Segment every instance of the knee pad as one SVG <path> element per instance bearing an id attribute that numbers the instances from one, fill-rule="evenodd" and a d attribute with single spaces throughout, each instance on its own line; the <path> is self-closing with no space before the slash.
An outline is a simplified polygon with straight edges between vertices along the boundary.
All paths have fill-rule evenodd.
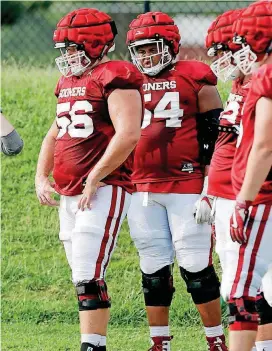
<path id="1" fill-rule="evenodd" d="M 220 297 L 220 283 L 216 273 L 212 265 L 207 267 L 203 270 L 199 272 L 193 273 L 186 270 L 180 266 L 180 271 L 181 275 L 185 282 L 187 287 L 187 292 L 190 293 L 195 304 L 201 304 L 209 302 L 214 300 Z"/>
<path id="2" fill-rule="evenodd" d="M 107 286 L 104 280 L 93 280 L 85 282 L 81 282 L 76 285 L 76 289 L 78 298 L 79 311 L 84 311 L 102 309 L 108 308 L 111 306 L 110 299 L 107 292 Z"/>
<path id="3" fill-rule="evenodd" d="M 170 306 L 175 289 L 173 286 L 172 266 L 165 266 L 165 267 L 152 274 L 146 274 L 142 272 L 142 284 L 145 302 L 145 306 L 166 306 L 166 307 Z"/>
<path id="4" fill-rule="evenodd" d="M 255 300 L 250 299 L 247 297 L 242 297 L 240 298 L 235 298 L 228 301 L 229 315 L 229 320 L 230 330 L 257 330 L 258 326 L 258 315 L 255 304 Z"/>
<path id="5" fill-rule="evenodd" d="M 262 293 L 256 297 L 256 309 L 259 315 L 259 325 L 263 325 L 272 323 L 272 308 L 267 302 L 264 297 L 263 293 Z"/>

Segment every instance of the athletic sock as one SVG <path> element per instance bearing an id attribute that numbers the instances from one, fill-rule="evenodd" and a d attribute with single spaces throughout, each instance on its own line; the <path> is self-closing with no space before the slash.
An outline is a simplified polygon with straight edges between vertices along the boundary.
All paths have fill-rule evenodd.
<path id="1" fill-rule="evenodd" d="M 105 346 L 106 344 L 106 337 L 98 334 L 81 334 L 81 343 L 87 343 L 91 344 L 95 346 Z M 103 339 L 104 337 L 105 339 L 105 340 Z"/>
<path id="2" fill-rule="evenodd" d="M 209 327 L 204 327 L 206 337 L 215 337 L 224 335 L 224 333 L 222 325 L 217 325 L 219 326 Z"/>
<path id="3" fill-rule="evenodd" d="M 170 327 L 168 326 L 150 326 L 150 337 L 165 336 L 170 336 Z"/>

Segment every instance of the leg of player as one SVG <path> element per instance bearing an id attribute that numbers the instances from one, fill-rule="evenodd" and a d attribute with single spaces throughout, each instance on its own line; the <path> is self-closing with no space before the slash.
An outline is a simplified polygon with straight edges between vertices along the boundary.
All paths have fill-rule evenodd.
<path id="1" fill-rule="evenodd" d="M 140 259 L 140 265 L 142 273 L 142 283 L 147 315 L 150 328 L 150 335 L 152 343 L 151 350 L 170 351 L 170 341 L 171 339 L 169 327 L 169 310 L 174 292 L 172 272 L 172 265 L 174 261 L 174 253 L 171 235 L 169 228 L 166 210 L 164 206 L 159 203 L 164 194 L 155 194 L 149 193 L 147 206 L 143 206 L 144 193 L 136 193 L 132 195 L 132 199 L 128 214 L 128 220 L 131 236 L 139 253 Z"/>
<path id="2" fill-rule="evenodd" d="M 65 245 L 67 256 L 72 255 L 68 260 L 71 264 L 72 270 L 72 278 L 75 285 L 78 298 L 81 338 L 81 351 L 96 350 L 102 351 L 106 350 L 106 336 L 109 317 L 110 299 L 107 292 L 107 286 L 104 279 L 105 273 L 111 256 L 115 247 L 120 227 L 128 209 L 131 196 L 127 193 L 122 188 L 114 186 L 106 186 L 98 189 L 96 196 L 93 201 L 91 210 L 79 211 L 77 205 L 79 196 L 67 197 L 70 202 L 69 206 L 63 219 L 69 223 L 69 214 L 73 213 L 75 218 L 74 227 L 71 234 L 71 248 L 67 244 Z"/>
<path id="3" fill-rule="evenodd" d="M 228 265 L 228 260 L 225 258 L 229 258 L 231 256 L 231 252 L 234 254 L 239 255 L 240 246 L 235 243 L 231 240 L 230 233 L 230 218 L 236 201 L 217 197 L 215 204 L 215 221 L 216 243 L 216 251 L 219 256 L 221 265 L 223 271 L 226 264 Z M 257 351 L 255 345 L 251 351 Z"/>
<path id="4" fill-rule="evenodd" d="M 256 308 L 259 314 L 259 323 L 257 336 L 256 341 L 257 351 L 261 350 L 261 351 L 265 350 L 270 351 L 272 350 L 272 267 L 271 265 L 268 271 L 262 280 L 263 293 L 259 294 L 256 300 Z"/>
<path id="5" fill-rule="evenodd" d="M 199 195 L 183 194 L 172 194 L 168 197 L 167 212 L 177 258 L 180 268 L 181 275 L 187 286 L 187 290 L 191 295 L 194 302 L 200 314 L 205 330 L 207 341 L 209 345 L 209 350 L 215 351 L 220 350 L 226 351 L 225 339 L 221 322 L 220 293 L 219 289 L 220 285 L 219 281 L 212 264 L 212 246 L 211 229 L 209 225 L 205 224 L 197 225 L 194 220 L 192 213 L 193 204 L 197 199 Z"/>
<path id="6" fill-rule="evenodd" d="M 264 305 L 259 305 L 256 309 L 255 299 L 263 277 L 268 270 L 269 265 L 271 262 L 271 256 L 270 249 L 272 245 L 271 238 L 272 220 L 269 216 L 270 206 L 260 205 L 252 208 L 245 230 L 248 238 L 248 243 L 239 245 L 237 252 L 227 250 L 227 259 L 229 263 L 223 273 L 221 292 L 223 297 L 229 303 L 230 319 L 230 351 L 250 351 L 254 345 L 258 325 L 259 315 L 263 322 L 266 318 L 262 313 L 267 310 Z M 271 340 L 271 334 L 262 335 L 262 341 L 267 341 Z M 256 345 L 258 351 L 258 340 Z"/>
<path id="7" fill-rule="evenodd" d="M 232 214 L 235 205 L 235 201 L 219 197 L 217 197 L 214 204 L 215 208 L 215 222 L 214 220 L 215 227 L 215 231 L 216 241 L 215 250 L 219 257 L 222 270 L 224 270 L 224 266 L 227 264 L 225 257 L 226 257 L 226 247 L 232 250 L 237 250 L 237 246 L 232 242 L 230 234 L 230 218 Z"/>

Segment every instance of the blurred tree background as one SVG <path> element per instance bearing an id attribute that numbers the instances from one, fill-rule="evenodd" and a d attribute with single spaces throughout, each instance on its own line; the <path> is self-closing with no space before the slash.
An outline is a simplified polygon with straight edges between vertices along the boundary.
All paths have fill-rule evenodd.
<path id="1" fill-rule="evenodd" d="M 52 38 L 55 27 L 58 21 L 67 13 L 77 8 L 86 7 L 95 7 L 110 14 L 117 24 L 118 31 L 118 35 L 116 39 L 116 50 L 114 54 L 116 58 L 123 59 L 128 59 L 128 54 L 125 42 L 128 26 L 132 19 L 149 7 L 151 11 L 162 11 L 166 12 L 174 17 L 176 23 L 180 28 L 182 40 L 181 57 L 196 58 L 201 57 L 205 59 L 205 54 L 204 41 L 206 32 L 213 19 L 219 14 L 231 8 L 245 7 L 254 1 L 148 1 L 46 1 L 1 1 L 2 39 L 2 60 L 12 63 L 28 64 L 35 65 L 54 64 L 54 59 L 60 53 L 53 49 L 53 43 Z"/>

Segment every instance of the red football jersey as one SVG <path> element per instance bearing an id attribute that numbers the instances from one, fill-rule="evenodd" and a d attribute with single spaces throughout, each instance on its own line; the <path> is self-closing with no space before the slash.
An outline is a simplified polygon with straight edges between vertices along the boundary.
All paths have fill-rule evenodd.
<path id="1" fill-rule="evenodd" d="M 53 176 L 56 184 L 56 191 L 61 194 L 71 196 L 81 194 L 83 190 L 83 183 L 89 173 L 102 156 L 115 132 L 114 128 L 109 115 L 107 100 L 112 91 L 117 88 L 124 89 L 136 89 L 140 90 L 143 82 L 143 77 L 133 65 L 127 62 L 121 61 L 111 61 L 98 65 L 93 70 L 87 71 L 80 77 L 73 76 L 68 78 L 60 77 L 54 94 L 58 97 L 56 122 L 59 129 L 59 133 L 55 144 Z M 133 187 L 131 180 L 132 154 L 123 165 L 119 167 L 103 180 L 106 184 L 123 186 L 127 191 L 132 191 Z"/>
<path id="2" fill-rule="evenodd" d="M 237 144 L 237 148 L 234 159 L 232 171 L 232 176 L 233 188 L 237 196 L 242 186 L 246 170 L 247 162 L 252 147 L 254 136 L 255 112 L 256 104 L 261 97 L 266 97 L 272 100 L 272 64 L 262 66 L 252 78 L 252 83 L 245 104 L 241 125 L 241 133 Z M 260 204 L 272 204 L 272 166 L 270 171 L 257 196 L 254 202 L 255 205 Z M 255 167 L 258 167 L 257 163 Z"/>
<path id="3" fill-rule="evenodd" d="M 235 199 L 235 195 L 233 189 L 231 179 L 231 172 L 236 146 L 238 134 L 220 131 L 215 147 L 215 150 L 213 154 L 209 170 L 208 194 L 211 195 L 229 199 Z M 230 95 L 229 96 L 224 110 L 221 114 L 219 123 L 222 128 L 227 128 L 234 127 L 238 132 L 241 119 L 244 103 L 250 87 L 250 79 L 244 82 L 239 79 L 233 82 L 233 83 Z"/>
<path id="4" fill-rule="evenodd" d="M 143 89 L 145 104 L 145 111 L 141 137 L 136 147 L 135 152 L 132 181 L 137 185 L 137 191 L 192 193 L 200 193 L 203 185 L 203 168 L 200 164 L 199 155 L 199 146 L 197 138 L 196 115 L 199 111 L 198 106 L 198 93 L 204 85 L 216 85 L 217 80 L 207 64 L 196 61 L 179 61 L 155 77 L 145 76 L 144 80 Z M 195 178 L 195 182 L 186 182 Z"/>

